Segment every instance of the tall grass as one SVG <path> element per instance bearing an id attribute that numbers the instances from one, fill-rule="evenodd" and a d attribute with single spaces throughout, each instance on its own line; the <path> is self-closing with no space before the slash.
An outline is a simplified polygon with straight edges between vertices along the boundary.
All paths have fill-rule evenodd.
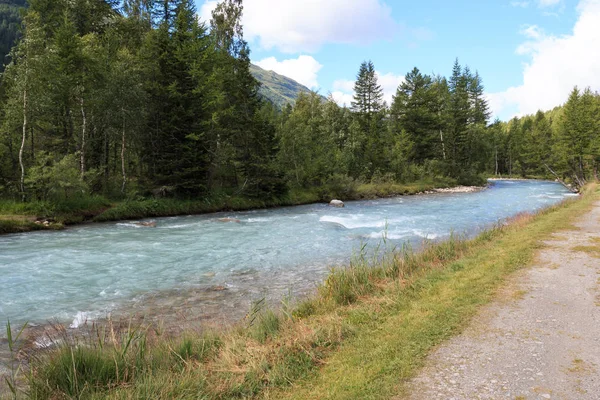
<path id="1" fill-rule="evenodd" d="M 9 375 L 3 377 L 4 382 L 7 386 L 13 399 L 17 399 L 18 395 L 18 381 L 22 366 L 17 361 L 17 355 L 20 351 L 18 344 L 19 340 L 25 329 L 27 324 L 24 324 L 18 332 L 14 333 L 9 319 L 7 320 L 6 327 L 6 342 L 10 353 L 12 357 L 9 367 L 10 367 Z"/>

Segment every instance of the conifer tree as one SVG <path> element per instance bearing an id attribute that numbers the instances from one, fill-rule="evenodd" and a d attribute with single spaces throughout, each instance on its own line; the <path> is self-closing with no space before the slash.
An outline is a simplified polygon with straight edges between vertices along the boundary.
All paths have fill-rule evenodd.
<path id="1" fill-rule="evenodd" d="M 437 110 L 436 93 L 432 90 L 433 82 L 430 76 L 421 74 L 419 69 L 415 68 L 406 74 L 404 82 L 399 86 L 392 103 L 391 112 L 397 122 L 396 132 L 405 131 L 409 136 L 413 145 L 413 152 L 414 162 L 421 164 L 427 159 L 432 159 L 434 155 L 435 144 L 437 140 Z"/>
<path id="2" fill-rule="evenodd" d="M 363 158 L 364 167 L 360 169 L 360 176 L 370 179 L 375 172 L 384 168 L 389 155 L 383 144 L 383 139 L 385 132 L 383 124 L 385 113 L 383 98 L 383 91 L 377 80 L 377 77 L 374 65 L 371 61 L 366 61 L 361 64 L 354 87 L 354 95 L 352 105 L 356 120 L 358 124 L 356 128 L 361 131 L 359 134 L 355 128 L 354 141 L 356 144 L 354 147 L 354 158 Z"/>
<path id="3" fill-rule="evenodd" d="M 358 114 L 370 116 L 374 113 L 380 112 L 383 107 L 383 91 L 381 87 L 378 83 L 374 65 L 371 61 L 366 61 L 361 64 L 354 87 L 354 95 L 352 105 L 352 110 Z"/>
<path id="4" fill-rule="evenodd" d="M 254 196 L 281 194 L 285 191 L 281 176 L 275 167 L 276 151 L 274 127 L 268 126 L 268 121 L 263 118 L 264 114 L 259 113 L 261 106 L 261 101 L 258 95 L 259 83 L 250 72 L 250 50 L 243 36 L 241 21 L 243 13 L 243 5 L 241 0 L 223 0 L 213 12 L 211 22 L 211 35 L 216 51 L 217 63 L 216 68 L 217 80 L 220 84 L 221 92 L 217 97 L 215 113 L 218 122 L 212 126 L 214 142 L 216 146 L 213 150 L 213 161 L 223 159 L 222 154 L 233 153 L 227 161 L 232 167 L 235 184 L 240 186 L 239 191 Z M 271 192 L 276 189 L 277 193 Z"/>

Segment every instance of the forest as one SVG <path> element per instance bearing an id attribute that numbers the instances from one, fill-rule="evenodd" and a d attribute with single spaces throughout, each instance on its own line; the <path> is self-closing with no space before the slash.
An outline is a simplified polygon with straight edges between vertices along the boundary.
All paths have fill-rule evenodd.
<path id="1" fill-rule="evenodd" d="M 450 77 L 424 74 L 417 67 L 408 72 L 390 104 L 386 104 L 371 60 L 359 65 L 352 104 L 345 108 L 316 93 L 300 94 L 293 106 L 277 107 L 259 96 L 259 83 L 250 72 L 250 50 L 241 23 L 243 0 L 225 0 L 217 6 L 209 22 L 198 21 L 193 0 L 30 0 L 22 18 L 20 33 L 14 30 L 14 18 L 4 17 L 0 30 L 8 24 L 17 43 L 10 51 L 0 85 L 0 198 L 18 201 L 55 201 L 92 195 L 116 199 L 148 197 L 199 198 L 220 194 L 266 199 L 285 197 L 289 191 L 323 187 L 349 188 L 359 183 L 408 182 L 439 178 L 462 184 L 482 184 L 487 176 L 554 177 L 579 187 L 596 176 L 600 159 L 600 96 L 575 87 L 564 106 L 506 122 L 492 121 L 481 75 L 455 60 Z M 2 15 L 16 16 L 15 6 L 0 5 Z"/>

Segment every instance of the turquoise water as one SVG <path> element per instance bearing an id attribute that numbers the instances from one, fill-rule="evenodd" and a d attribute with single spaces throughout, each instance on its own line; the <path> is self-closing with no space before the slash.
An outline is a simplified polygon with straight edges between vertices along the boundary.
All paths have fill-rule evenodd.
<path id="1" fill-rule="evenodd" d="M 472 234 L 500 220 L 523 211 L 532 211 L 558 202 L 570 195 L 561 185 L 550 182 L 515 181 L 494 181 L 488 190 L 475 193 L 420 195 L 370 201 L 348 202 L 342 210 L 321 204 L 264 210 L 155 219 L 156 228 L 140 227 L 134 221 L 80 226 L 58 232 L 41 232 L 0 236 L 0 319 L 17 323 L 56 320 L 77 327 L 83 320 L 99 318 L 114 310 L 141 307 L 163 293 L 174 294 L 178 306 L 182 308 L 182 293 L 222 286 L 231 295 L 207 300 L 219 311 L 218 301 L 255 297 L 265 293 L 284 293 L 289 288 L 301 291 L 312 287 L 323 278 L 330 266 L 344 263 L 365 242 L 375 246 L 385 233 L 390 243 L 399 244 L 408 241 L 419 244 L 424 238 L 442 239 L 454 231 Z M 239 308 L 241 303 L 233 303 L 221 307 Z M 222 218 L 234 218 L 240 222 L 222 222 Z M 162 302 L 166 311 L 174 303 Z"/>

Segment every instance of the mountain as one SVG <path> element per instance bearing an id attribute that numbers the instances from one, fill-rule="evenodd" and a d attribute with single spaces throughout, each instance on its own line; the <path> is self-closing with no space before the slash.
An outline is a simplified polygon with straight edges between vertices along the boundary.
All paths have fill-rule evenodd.
<path id="1" fill-rule="evenodd" d="M 310 89 L 290 78 L 276 73 L 272 71 L 267 71 L 251 63 L 250 67 L 250 71 L 255 78 L 261 83 L 260 94 L 279 108 L 282 108 L 289 103 L 293 105 L 298 95 L 302 92 L 309 93 Z"/>

